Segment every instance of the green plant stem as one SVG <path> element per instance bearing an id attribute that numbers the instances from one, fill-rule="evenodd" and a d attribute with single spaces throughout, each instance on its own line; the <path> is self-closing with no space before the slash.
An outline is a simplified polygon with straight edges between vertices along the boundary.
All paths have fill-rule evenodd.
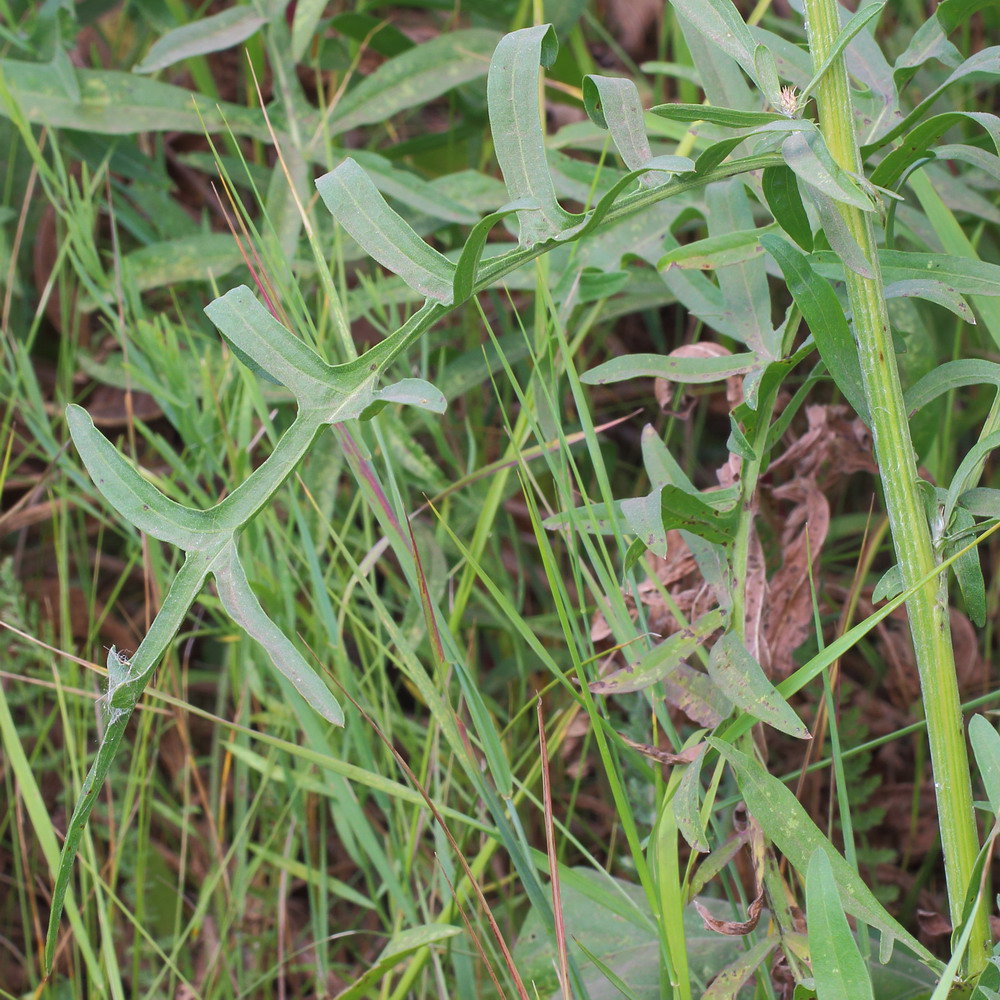
<path id="1" fill-rule="evenodd" d="M 865 393 L 871 415 L 874 444 L 892 536 L 904 588 L 912 587 L 937 564 L 922 497 L 891 335 L 871 213 L 841 203 L 837 206 L 849 231 L 866 258 L 872 277 L 865 278 L 845 266 L 845 279 L 854 320 Z M 969 886 L 978 847 L 968 758 L 952 648 L 946 579 L 943 573 L 920 588 L 906 604 L 922 691 L 941 832 L 951 919 L 956 928 L 961 923 L 966 892 Z M 853 123 L 852 101 L 843 56 L 835 60 L 820 81 L 816 92 L 821 130 L 833 157 L 844 168 L 860 176 L 862 165 Z M 805 0 L 809 45 L 817 68 L 828 58 L 840 29 L 837 0 Z M 985 909 L 980 906 L 969 943 L 965 969 L 971 977 L 981 972 L 987 959 L 989 935 Z"/>

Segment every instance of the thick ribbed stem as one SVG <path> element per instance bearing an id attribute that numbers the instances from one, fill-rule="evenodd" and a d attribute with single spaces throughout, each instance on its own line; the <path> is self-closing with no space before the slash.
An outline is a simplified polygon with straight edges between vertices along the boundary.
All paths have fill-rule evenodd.
<path id="1" fill-rule="evenodd" d="M 840 203 L 838 207 L 848 229 L 867 260 L 873 277 L 865 278 L 845 266 L 845 278 L 854 321 L 864 385 L 891 532 L 904 588 L 909 588 L 932 570 L 937 561 L 922 498 L 889 323 L 871 213 Z M 906 604 L 921 684 L 939 817 L 951 919 L 958 926 L 978 849 L 978 842 L 962 713 L 960 707 L 950 629 L 946 576 L 921 587 Z M 839 57 L 822 78 L 816 92 L 821 131 L 835 161 L 858 176 L 863 171 L 854 125 L 851 97 L 843 56 Z M 819 67 L 830 54 L 840 28 L 837 0 L 805 0 L 808 34 L 814 65 Z M 970 977 L 982 971 L 988 954 L 988 928 L 985 907 L 980 907 L 980 917 L 973 932 L 965 962 Z"/>

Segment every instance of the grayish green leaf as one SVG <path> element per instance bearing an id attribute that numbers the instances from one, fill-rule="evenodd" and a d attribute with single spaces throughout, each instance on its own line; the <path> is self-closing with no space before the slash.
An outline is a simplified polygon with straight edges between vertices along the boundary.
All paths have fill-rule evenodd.
<path id="1" fill-rule="evenodd" d="M 854 410 L 869 424 L 870 420 L 856 344 L 836 295 L 828 282 L 812 269 L 808 258 L 780 237 L 766 235 L 762 240 L 764 246 L 780 267 L 793 297 L 812 333 L 824 362 L 837 385 Z"/>
<path id="2" fill-rule="evenodd" d="M 455 265 L 423 241 L 405 221 L 388 206 L 365 171 L 352 158 L 347 158 L 338 167 L 319 178 L 316 186 L 325 204 L 341 226 L 377 261 L 401 277 L 410 286 L 424 295 L 444 303 L 452 301 Z"/>
<path id="3" fill-rule="evenodd" d="M 218 543 L 219 529 L 211 513 L 193 510 L 169 499 L 134 469 L 94 425 L 87 411 L 76 405 L 69 405 L 66 416 L 74 443 L 90 475 L 100 492 L 121 517 L 151 536 L 178 546 L 187 551 L 203 550 Z"/>
<path id="4" fill-rule="evenodd" d="M 156 72 L 185 59 L 231 48 L 252 37 L 267 20 L 252 5 L 237 5 L 208 16 L 198 18 L 165 34 L 153 44 L 142 61 L 134 68 L 134 72 L 145 74 Z"/>
<path id="5" fill-rule="evenodd" d="M 211 569 L 216 581 L 219 597 L 224 607 L 234 621 L 262 646 L 275 666 L 289 681 L 310 707 L 319 713 L 333 725 L 340 726 L 344 724 L 343 711 L 326 684 L 274 622 L 267 616 L 252 590 L 236 551 L 235 542 L 229 542 L 212 562 Z"/>
<path id="6" fill-rule="evenodd" d="M 803 133 L 794 132 L 785 139 L 782 145 L 782 156 L 787 164 L 801 180 L 836 201 L 851 205 L 865 211 L 873 211 L 872 202 L 845 170 L 838 165 L 830 154 L 820 132 L 815 131 Z"/>
<path id="7" fill-rule="evenodd" d="M 618 151 L 629 170 L 635 170 L 644 165 L 652 156 L 645 128 L 644 113 L 638 91 L 634 83 L 628 79 L 591 75 L 584 77 L 583 86 L 584 105 L 590 118 L 602 128 L 609 129 Z M 657 183 L 657 175 L 647 174 L 639 182 L 647 185 Z"/>
<path id="8" fill-rule="evenodd" d="M 756 355 L 749 353 L 714 357 L 676 357 L 648 354 L 628 355 L 614 358 L 585 373 L 581 378 L 584 383 L 599 385 L 618 382 L 639 377 L 657 377 L 680 383 L 708 383 L 721 381 L 733 375 L 746 374 L 757 362 Z"/>
<path id="9" fill-rule="evenodd" d="M 488 80 L 488 102 L 495 149 L 511 201 L 531 198 L 539 208 L 518 213 L 521 245 L 527 247 L 553 238 L 579 219 L 562 209 L 557 201 L 547 162 L 538 104 L 538 84 L 539 66 L 550 66 L 559 47 L 551 25 L 541 25 L 508 34 L 499 42 L 490 65 Z"/>
<path id="10" fill-rule="evenodd" d="M 994 726 L 984 716 L 976 714 L 969 722 L 969 737 L 990 806 L 995 815 L 1000 815 L 1000 736 Z"/>
<path id="11" fill-rule="evenodd" d="M 669 637 L 640 656 L 636 662 L 590 684 L 590 689 L 593 693 L 606 695 L 621 694 L 643 690 L 664 679 L 715 632 L 726 625 L 727 615 L 720 609 L 716 609 L 703 615 L 693 623 L 672 633 Z"/>
<path id="12" fill-rule="evenodd" d="M 66 128 L 100 134 L 130 134 L 149 131 L 169 131 L 218 133 L 231 129 L 233 133 L 270 142 L 270 133 L 260 111 L 213 99 L 193 91 L 119 71 L 77 69 L 81 99 L 73 101 L 45 65 L 0 59 L 0 77 L 21 113 L 29 122 L 53 128 Z M 0 99 L 0 113 L 10 116 L 6 103 Z"/>
<path id="13" fill-rule="evenodd" d="M 708 673 L 717 686 L 732 703 L 755 718 L 783 732 L 800 739 L 811 738 L 808 730 L 795 712 L 767 678 L 758 662 L 746 648 L 741 638 L 733 632 L 727 632 L 713 645 L 708 662 Z"/>

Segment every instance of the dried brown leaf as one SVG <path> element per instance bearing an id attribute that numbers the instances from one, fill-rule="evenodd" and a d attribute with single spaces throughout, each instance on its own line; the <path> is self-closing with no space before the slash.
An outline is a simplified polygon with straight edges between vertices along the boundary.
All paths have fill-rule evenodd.
<path id="1" fill-rule="evenodd" d="M 635 741 L 620 731 L 618 734 L 625 744 L 647 757 L 665 765 L 689 764 L 698 757 L 705 744 L 699 743 L 679 753 L 674 753 L 655 746 Z"/>

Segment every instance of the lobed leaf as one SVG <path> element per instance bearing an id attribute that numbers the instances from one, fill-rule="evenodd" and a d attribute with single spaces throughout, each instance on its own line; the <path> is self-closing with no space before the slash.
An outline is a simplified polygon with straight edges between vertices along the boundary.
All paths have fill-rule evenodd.
<path id="1" fill-rule="evenodd" d="M 290 682 L 306 703 L 333 725 L 340 726 L 344 724 L 343 712 L 337 700 L 322 679 L 306 661 L 278 626 L 267 616 L 250 586 L 236 550 L 235 541 L 230 541 L 212 562 L 211 569 L 216 581 L 219 598 L 231 618 L 267 652 L 273 664 Z"/>
<path id="2" fill-rule="evenodd" d="M 808 253 L 813 249 L 812 229 L 799 192 L 798 184 L 794 172 L 785 166 L 764 169 L 762 176 L 762 192 L 776 222 L 800 247 Z"/>
<path id="3" fill-rule="evenodd" d="M 635 663 L 589 684 L 592 693 L 605 695 L 622 694 L 643 690 L 664 679 L 715 632 L 726 625 L 727 615 L 720 609 L 716 609 L 703 615 L 690 625 L 679 629 L 663 641 L 642 655 Z"/>
<path id="4" fill-rule="evenodd" d="M 211 513 L 194 510 L 170 500 L 136 471 L 96 427 L 85 409 L 72 404 L 66 408 L 66 417 L 74 443 L 95 485 L 114 510 L 123 518 L 147 534 L 188 551 L 200 551 L 218 543 L 221 531 Z"/>
<path id="5" fill-rule="evenodd" d="M 338 222 L 373 258 L 398 275 L 412 288 L 424 295 L 444 303 L 452 302 L 455 265 L 423 241 L 417 234 L 385 201 L 365 171 L 352 158 L 347 158 L 336 168 L 316 180 L 316 187 L 328 209 Z"/>

